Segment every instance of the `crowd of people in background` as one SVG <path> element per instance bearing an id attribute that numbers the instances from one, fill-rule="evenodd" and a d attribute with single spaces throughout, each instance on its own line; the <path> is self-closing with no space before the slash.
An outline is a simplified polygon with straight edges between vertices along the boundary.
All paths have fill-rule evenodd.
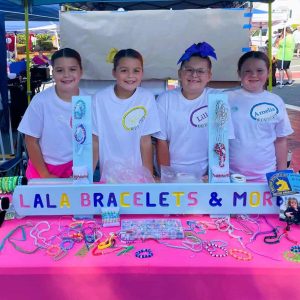
<path id="1" fill-rule="evenodd" d="M 272 40 L 272 53 L 273 57 L 272 74 L 272 85 L 274 86 L 279 85 L 279 87 L 288 86 L 293 86 L 294 82 L 290 68 L 292 59 L 293 59 L 295 51 L 298 58 L 300 57 L 300 24 L 294 32 L 292 28 L 288 27 L 281 29 L 274 33 Z M 277 69 L 279 72 L 279 77 L 276 81 L 276 73 Z M 286 74 L 287 79 L 288 80 L 284 81 L 284 74 Z"/>

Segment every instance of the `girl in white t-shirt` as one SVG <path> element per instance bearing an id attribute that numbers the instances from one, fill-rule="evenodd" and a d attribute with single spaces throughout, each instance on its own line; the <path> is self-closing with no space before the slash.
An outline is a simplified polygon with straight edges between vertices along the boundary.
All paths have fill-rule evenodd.
<path id="1" fill-rule="evenodd" d="M 195 44 L 188 48 L 179 60 L 177 64 L 181 63 L 178 73 L 178 77 L 181 84 L 181 88 L 165 92 L 157 98 L 161 125 L 161 131 L 153 136 L 157 138 L 157 160 L 159 166 L 170 166 L 178 173 L 185 173 L 201 177 L 207 173 L 208 165 L 208 94 L 213 93 L 219 93 L 216 89 L 206 87 L 212 76 L 212 64 L 209 56 L 216 59 L 216 55 L 213 48 L 205 42 L 201 43 Z"/>
<path id="2" fill-rule="evenodd" d="M 234 127 L 235 135 L 235 139 L 230 141 L 230 169 L 231 173 L 237 173 L 245 175 L 248 181 L 262 182 L 266 180 L 266 173 L 287 168 L 287 136 L 293 132 L 283 100 L 278 96 L 263 89 L 268 77 L 270 64 L 267 55 L 262 52 L 249 51 L 240 57 L 238 64 L 238 74 L 241 79 L 241 88 L 228 92 L 231 109 L 231 115 Z"/>
<path id="3" fill-rule="evenodd" d="M 151 92 L 139 87 L 143 76 L 143 59 L 140 53 L 132 49 L 124 49 L 117 52 L 113 60 L 113 67 L 112 74 L 116 80 L 116 83 L 98 92 L 93 99 L 93 110 L 92 108 L 93 121 L 94 167 L 99 158 L 100 164 L 100 171 L 103 171 L 103 165 L 107 162 L 113 163 L 118 162 L 135 167 L 144 166 L 153 174 L 152 148 L 151 135 L 160 130 L 159 120 L 154 96 Z"/>
<path id="4" fill-rule="evenodd" d="M 29 160 L 26 175 L 28 179 L 35 178 L 46 178 L 57 177 L 66 178 L 72 176 L 72 159 L 73 155 L 71 118 L 72 114 L 72 105 L 71 101 L 73 96 L 82 94 L 79 88 L 79 82 L 82 75 L 82 69 L 81 58 L 78 52 L 69 48 L 65 48 L 57 51 L 52 55 L 51 62 L 53 69 L 53 78 L 55 85 L 35 95 L 26 111 L 18 128 L 19 131 L 25 134 L 25 141 L 29 156 Z"/>

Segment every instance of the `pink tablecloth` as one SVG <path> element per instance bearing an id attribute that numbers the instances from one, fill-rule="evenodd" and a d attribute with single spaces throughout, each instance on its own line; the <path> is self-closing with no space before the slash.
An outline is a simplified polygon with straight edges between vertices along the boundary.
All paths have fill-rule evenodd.
<path id="1" fill-rule="evenodd" d="M 0 266 L 1 300 L 14 299 L 121 299 L 257 299 L 300 299 L 300 264 L 295 262 L 287 261 L 283 258 L 283 252 L 290 249 L 293 243 L 284 237 L 278 244 L 268 245 L 263 242 L 263 234 L 248 246 L 261 255 L 253 254 L 252 261 L 239 261 L 230 256 L 221 258 L 211 257 L 207 251 L 196 253 L 190 251 L 171 248 L 161 245 L 154 241 L 138 242 L 134 244 L 135 249 L 125 255 L 119 256 L 115 253 L 99 256 L 94 256 L 90 253 L 84 257 L 79 257 L 74 255 L 82 245 L 76 245 L 63 260 L 55 261 L 42 250 L 34 254 L 24 254 L 16 251 L 8 242 L 0 253 Z M 202 240 L 221 239 L 229 242 L 228 248 L 241 248 L 240 243 L 234 238 L 229 237 L 228 233 L 209 229 L 205 235 L 199 235 Z M 35 223 L 44 219 L 40 218 L 25 218 L 20 220 L 6 221 L 0 230 L 0 242 L 13 229 L 17 226 L 31 220 Z M 135 257 L 135 252 L 142 248 L 150 248 L 154 254 L 151 258 L 139 259 Z M 267 216 L 269 222 L 274 226 L 281 226 L 280 233 L 286 224 L 280 221 L 277 216 Z M 293 225 L 289 235 L 291 239 L 300 241 L 300 228 Z M 46 217 L 53 227 L 58 225 L 59 219 L 69 223 L 71 218 Z M 198 216 L 187 216 L 181 217 L 175 216 L 180 219 L 185 227 L 187 220 L 204 219 Z M 269 229 L 268 225 L 261 219 L 261 230 Z M 168 241 L 180 245 L 180 241 Z M 110 227 L 106 232 L 115 231 Z"/>

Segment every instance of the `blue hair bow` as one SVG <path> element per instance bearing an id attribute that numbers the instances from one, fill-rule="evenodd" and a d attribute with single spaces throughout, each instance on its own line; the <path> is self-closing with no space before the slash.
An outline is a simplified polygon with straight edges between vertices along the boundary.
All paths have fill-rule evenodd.
<path id="1" fill-rule="evenodd" d="M 185 52 L 181 57 L 177 63 L 178 64 L 182 62 L 186 61 L 190 59 L 192 55 L 197 54 L 204 58 L 210 56 L 216 59 L 217 61 L 217 55 L 216 57 L 215 49 L 209 44 L 205 42 L 201 42 L 203 43 L 194 44 L 187 49 L 186 48 Z"/>

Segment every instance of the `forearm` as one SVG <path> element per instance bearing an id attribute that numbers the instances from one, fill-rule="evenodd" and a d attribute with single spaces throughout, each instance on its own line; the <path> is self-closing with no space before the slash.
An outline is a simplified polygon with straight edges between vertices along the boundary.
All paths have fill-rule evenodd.
<path id="1" fill-rule="evenodd" d="M 28 152 L 29 158 L 31 162 L 39 174 L 42 178 L 46 178 L 53 177 L 49 172 L 45 164 L 45 163 L 41 150 L 38 139 L 30 136 L 26 135 L 25 138 L 26 147 Z"/>
<path id="2" fill-rule="evenodd" d="M 149 170 L 152 175 L 153 173 L 153 153 L 151 136 L 150 135 L 146 135 L 141 137 L 140 145 L 142 161 L 144 167 L 145 167 Z"/>
<path id="3" fill-rule="evenodd" d="M 158 139 L 157 142 L 157 162 L 159 166 L 163 165 L 164 166 L 170 166 L 170 159 L 169 146 L 167 141 L 166 140 L 162 140 Z"/>
<path id="4" fill-rule="evenodd" d="M 280 137 L 275 140 L 275 146 L 276 162 L 277 166 L 276 167 L 277 170 L 282 170 L 287 168 L 287 154 L 288 150 L 287 143 L 287 138 L 285 137 Z"/>

